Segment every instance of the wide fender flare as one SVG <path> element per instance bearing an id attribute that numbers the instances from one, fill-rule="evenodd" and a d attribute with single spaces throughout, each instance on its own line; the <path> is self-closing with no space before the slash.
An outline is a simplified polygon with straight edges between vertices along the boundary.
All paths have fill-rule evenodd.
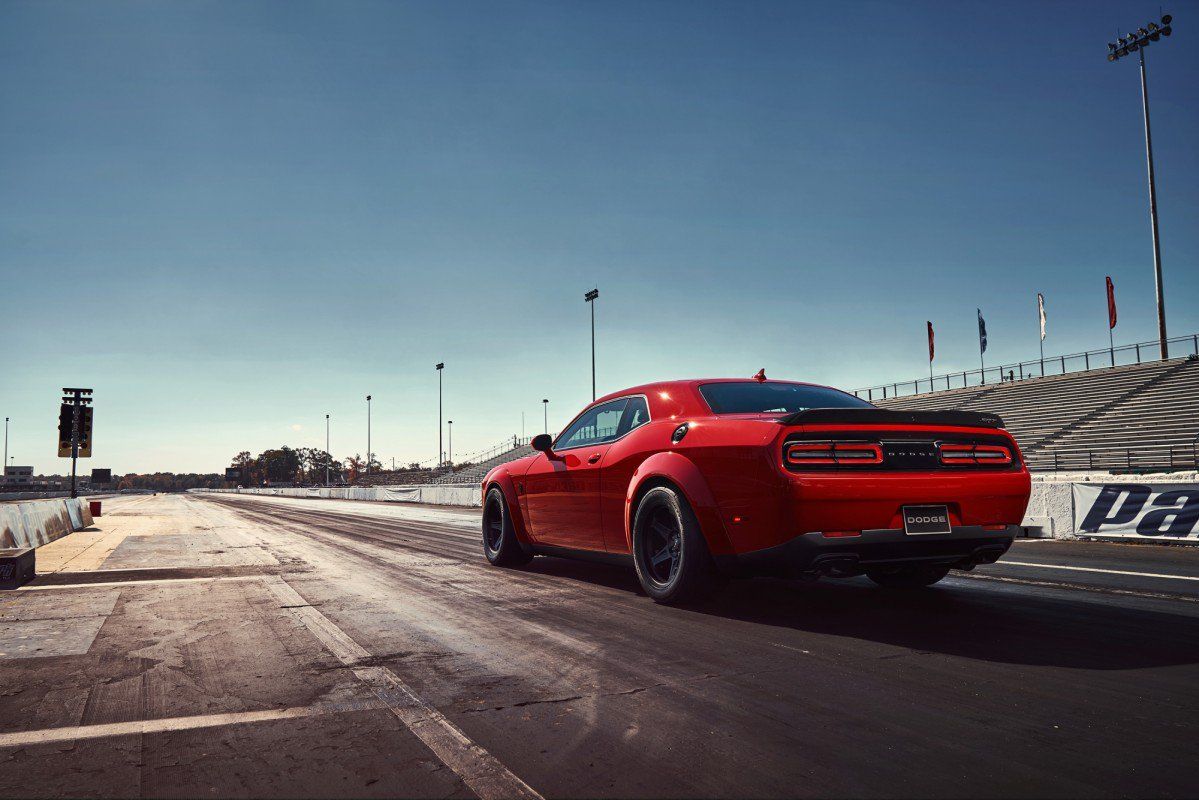
<path id="1" fill-rule="evenodd" d="M 688 457 L 677 451 L 668 451 L 654 454 L 645 460 L 633 474 L 626 492 L 624 515 L 624 532 L 628 549 L 632 552 L 633 505 L 642 487 L 649 481 L 665 479 L 681 491 L 696 516 L 712 554 L 717 555 L 732 553 L 733 549 L 713 494 L 699 467 Z"/>
<path id="2" fill-rule="evenodd" d="M 482 488 L 482 500 L 485 505 L 487 495 L 493 486 L 498 486 L 503 493 L 518 541 L 527 546 L 532 545 L 515 488 L 515 483 L 511 473 L 504 468 L 487 477 Z"/>

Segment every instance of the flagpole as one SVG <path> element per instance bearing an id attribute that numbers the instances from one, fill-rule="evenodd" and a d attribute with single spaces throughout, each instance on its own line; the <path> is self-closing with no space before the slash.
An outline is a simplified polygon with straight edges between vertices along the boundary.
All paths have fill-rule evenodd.
<path id="1" fill-rule="evenodd" d="M 1038 333 L 1040 352 L 1040 366 L 1041 376 L 1044 377 L 1044 364 L 1043 341 L 1044 337 L 1043 322 L 1043 296 L 1038 292 Z"/>
<path id="2" fill-rule="evenodd" d="M 980 355 L 980 380 L 981 384 L 985 384 L 985 373 L 983 335 L 982 329 L 981 314 L 980 309 L 977 313 L 977 317 L 979 321 L 979 331 L 978 331 Z"/>

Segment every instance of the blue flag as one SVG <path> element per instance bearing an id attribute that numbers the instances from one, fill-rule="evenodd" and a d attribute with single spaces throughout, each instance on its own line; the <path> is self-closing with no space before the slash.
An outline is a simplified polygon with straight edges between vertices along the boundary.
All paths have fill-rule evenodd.
<path id="1" fill-rule="evenodd" d="M 985 324 L 985 320 L 982 318 L 980 309 L 976 309 L 978 322 L 980 347 L 980 353 L 985 353 L 987 346 L 987 336 Z"/>

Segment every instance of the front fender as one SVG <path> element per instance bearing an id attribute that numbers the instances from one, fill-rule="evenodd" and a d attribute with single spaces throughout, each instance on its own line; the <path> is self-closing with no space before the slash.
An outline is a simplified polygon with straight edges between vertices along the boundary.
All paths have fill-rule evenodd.
<path id="1" fill-rule="evenodd" d="M 646 481 L 666 479 L 681 491 L 697 518 L 712 555 L 730 554 L 734 552 L 714 497 L 708 484 L 697 465 L 685 455 L 677 451 L 666 451 L 654 454 L 645 460 L 634 472 L 626 492 L 624 515 L 624 530 L 628 551 L 632 553 L 632 525 L 633 505 Z"/>
<path id="2" fill-rule="evenodd" d="M 503 493 L 516 536 L 519 542 L 526 546 L 532 545 L 517 494 L 515 490 L 515 483 L 509 471 L 502 466 L 497 468 L 485 478 L 482 487 L 483 502 L 492 486 L 498 486 Z"/>

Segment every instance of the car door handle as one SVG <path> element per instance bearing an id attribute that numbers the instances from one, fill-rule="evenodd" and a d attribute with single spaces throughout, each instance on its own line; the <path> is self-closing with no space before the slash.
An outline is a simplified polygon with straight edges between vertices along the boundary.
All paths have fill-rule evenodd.
<path id="1" fill-rule="evenodd" d="M 589 456 L 588 461 L 589 464 L 594 464 L 598 462 L 602 457 L 602 453 L 596 453 Z"/>

